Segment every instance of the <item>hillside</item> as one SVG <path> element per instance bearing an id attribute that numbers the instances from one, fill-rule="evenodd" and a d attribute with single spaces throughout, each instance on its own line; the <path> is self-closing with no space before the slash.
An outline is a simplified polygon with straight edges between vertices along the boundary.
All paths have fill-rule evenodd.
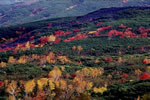
<path id="1" fill-rule="evenodd" d="M 149 0 L 128 0 L 129 1 L 125 3 L 124 4 L 122 0 L 109 0 L 111 1 L 105 0 L 96 0 L 92 1 L 88 0 L 57 0 L 59 1 L 53 0 L 34 0 L 30 1 L 30 0 L 27 2 L 21 2 L 13 3 L 9 5 L 1 5 L 0 8 L 0 26 L 8 26 L 13 25 L 26 23 L 44 19 L 55 18 L 64 17 L 75 16 L 79 16 L 84 15 L 90 12 L 97 10 L 101 8 L 117 7 L 134 6 L 149 6 L 150 2 Z"/>
<path id="2" fill-rule="evenodd" d="M 11 98 L 20 99 L 24 99 L 45 100 L 49 99 L 56 100 L 99 100 L 97 99 L 106 100 L 132 100 L 140 98 L 142 100 L 149 100 L 150 82 L 150 40 L 150 7 L 124 7 L 116 8 L 104 8 L 87 14 L 83 16 L 57 18 L 42 20 L 13 26 L 0 28 L 0 93 L 0 98 L 5 99 Z"/>

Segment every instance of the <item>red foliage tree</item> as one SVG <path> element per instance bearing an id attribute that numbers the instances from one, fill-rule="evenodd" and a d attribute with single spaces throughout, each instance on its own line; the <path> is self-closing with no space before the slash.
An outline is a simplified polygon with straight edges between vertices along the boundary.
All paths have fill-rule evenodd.
<path id="1" fill-rule="evenodd" d="M 123 79 L 124 78 L 127 78 L 129 76 L 127 75 L 129 74 L 126 73 L 122 74 Z"/>
<path id="2" fill-rule="evenodd" d="M 147 73 L 143 74 L 145 75 L 140 76 L 139 80 L 148 79 L 150 79 L 150 75 Z"/>
<path id="3" fill-rule="evenodd" d="M 1 80 L 0 82 L 0 86 L 1 88 L 4 84 Z"/>
<path id="4" fill-rule="evenodd" d="M 73 32 L 75 33 L 79 32 L 79 29 L 74 29 Z"/>

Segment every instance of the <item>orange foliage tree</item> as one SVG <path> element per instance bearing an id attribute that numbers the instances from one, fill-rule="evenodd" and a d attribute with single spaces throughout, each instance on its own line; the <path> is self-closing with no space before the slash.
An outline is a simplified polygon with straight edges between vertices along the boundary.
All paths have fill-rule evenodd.
<path id="1" fill-rule="evenodd" d="M 6 67 L 7 64 L 5 62 L 1 62 L 0 65 L 0 67 Z"/>
<path id="2" fill-rule="evenodd" d="M 78 54 L 81 54 L 79 53 L 83 50 L 82 46 L 77 46 Z"/>

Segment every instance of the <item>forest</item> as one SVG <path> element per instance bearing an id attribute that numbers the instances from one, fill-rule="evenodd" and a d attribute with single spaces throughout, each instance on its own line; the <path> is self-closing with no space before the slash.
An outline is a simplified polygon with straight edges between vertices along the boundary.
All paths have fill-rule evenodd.
<path id="1" fill-rule="evenodd" d="M 104 8 L 90 13 L 83 16 L 73 17 L 65 17 L 49 19 L 6 27 L 1 27 L 0 30 L 0 100 L 150 100 L 150 34 L 150 7 L 114 7 L 110 8 Z"/>

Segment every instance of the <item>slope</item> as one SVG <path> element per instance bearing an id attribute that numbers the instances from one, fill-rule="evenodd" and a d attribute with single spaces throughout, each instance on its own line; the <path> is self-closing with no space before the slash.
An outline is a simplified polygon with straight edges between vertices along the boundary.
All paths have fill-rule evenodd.
<path id="1" fill-rule="evenodd" d="M 5 99 L 9 96 L 8 87 L 6 92 L 5 89 L 7 88 L 3 86 L 3 82 L 7 82 L 6 78 L 9 80 L 8 85 L 9 87 L 11 83 L 21 84 L 20 81 L 24 83 L 33 82 L 38 85 L 34 87 L 35 91 L 31 91 L 33 95 L 26 95 L 24 87 L 28 87 L 24 85 L 22 86 L 20 91 L 16 93 L 16 98 L 26 98 L 25 95 L 32 98 L 36 98 L 37 93 L 37 98 L 44 93 L 47 93 L 49 85 L 41 85 L 44 87 L 40 92 L 41 86 L 40 82 L 45 82 L 42 80 L 47 80 L 54 79 L 53 83 L 55 87 L 50 93 L 52 92 L 56 93 L 53 98 L 62 98 L 66 99 L 68 97 L 72 99 L 81 99 L 85 98 L 86 100 L 93 99 L 102 99 L 106 100 L 113 99 L 132 100 L 136 98 L 141 97 L 141 99 L 143 95 L 148 95 L 149 89 L 149 82 L 150 74 L 149 76 L 150 52 L 150 43 L 149 39 L 150 35 L 150 7 L 126 7 L 122 8 L 111 8 L 101 9 L 83 16 L 75 17 L 51 19 L 45 20 L 13 26 L 6 28 L 1 28 L 0 55 L 0 74 L 1 74 L 0 78 L 1 82 L 0 93 L 1 98 Z M 67 95 L 68 87 L 66 90 L 66 85 L 71 87 L 70 84 L 76 88 L 70 88 L 71 92 L 70 97 L 68 93 Z M 53 97 L 52 95 L 44 94 L 44 97 Z M 57 82 L 61 82 L 59 87 Z"/>
<path id="2" fill-rule="evenodd" d="M 148 6 L 150 2 L 147 0 L 148 1 L 131 0 L 126 3 L 123 3 L 122 0 L 115 0 L 111 1 L 101 0 L 93 0 L 95 1 L 85 0 L 81 1 L 79 0 L 73 1 L 75 0 L 58 0 L 60 1 L 52 0 L 41 0 L 37 2 L 21 2 L 9 5 L 2 5 L 0 8 L 0 14 L 1 12 L 0 19 L 0 26 L 6 26 L 13 25 L 30 22 L 44 19 L 53 18 L 63 17 L 76 16 L 84 15 L 90 12 L 97 10 L 101 8 L 117 7 L 132 6 Z"/>

